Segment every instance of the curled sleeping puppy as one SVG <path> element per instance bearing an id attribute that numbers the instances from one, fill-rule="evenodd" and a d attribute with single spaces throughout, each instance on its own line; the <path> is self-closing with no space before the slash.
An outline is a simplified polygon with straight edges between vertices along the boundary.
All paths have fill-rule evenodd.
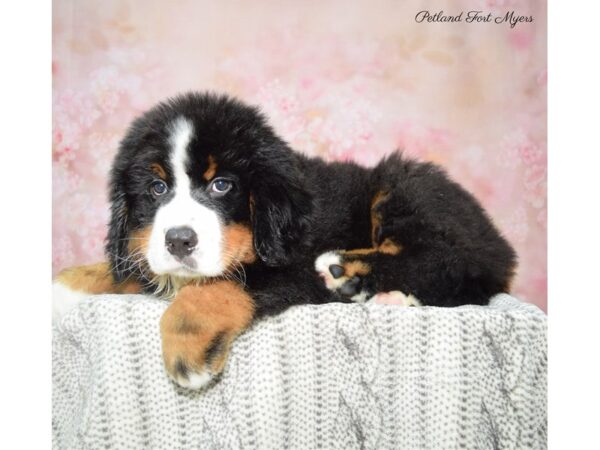
<path id="1" fill-rule="evenodd" d="M 192 93 L 162 102 L 133 122 L 122 141 L 112 167 L 110 186 L 111 217 L 106 247 L 107 263 L 64 270 L 54 282 L 54 307 L 59 315 L 87 295 L 105 293 L 146 293 L 172 300 L 160 321 L 164 360 L 169 376 L 183 387 L 200 388 L 210 383 L 223 369 L 232 341 L 260 317 L 280 313 L 292 305 L 337 302 L 363 302 L 377 295 L 400 304 L 447 306 L 487 303 L 492 295 L 508 290 L 515 266 L 515 254 L 476 200 L 435 165 L 408 160 L 396 152 L 371 169 L 351 163 L 329 163 L 294 152 L 273 130 L 257 109 L 225 96 Z"/>

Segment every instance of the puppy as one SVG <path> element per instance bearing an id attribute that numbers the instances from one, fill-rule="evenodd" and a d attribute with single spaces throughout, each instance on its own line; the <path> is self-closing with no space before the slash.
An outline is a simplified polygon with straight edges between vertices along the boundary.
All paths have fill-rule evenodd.
<path id="1" fill-rule="evenodd" d="M 162 102 L 133 122 L 121 143 L 110 174 L 111 217 L 106 247 L 107 263 L 65 270 L 55 280 L 55 306 L 62 312 L 85 295 L 105 293 L 148 293 L 172 300 L 161 320 L 164 360 L 168 374 L 180 385 L 198 389 L 210 383 L 223 370 L 232 341 L 259 317 L 279 313 L 292 305 L 366 301 L 379 293 L 391 293 L 408 305 L 455 306 L 465 304 L 485 305 L 492 295 L 508 290 L 515 266 L 515 254 L 476 200 L 435 165 L 406 159 L 396 152 L 370 169 L 351 163 L 328 163 L 296 153 L 272 130 L 258 110 L 226 96 L 192 93 Z"/>

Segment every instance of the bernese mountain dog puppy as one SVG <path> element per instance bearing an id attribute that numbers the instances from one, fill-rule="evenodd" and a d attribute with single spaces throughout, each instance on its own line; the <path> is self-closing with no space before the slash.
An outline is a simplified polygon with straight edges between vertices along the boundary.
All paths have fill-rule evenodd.
<path id="1" fill-rule="evenodd" d="M 465 304 L 485 305 L 493 295 L 507 290 L 515 267 L 515 253 L 473 196 L 447 177 L 442 169 L 432 164 L 408 160 L 396 152 L 371 169 L 347 162 L 327 163 L 295 152 L 275 133 L 259 110 L 226 96 L 192 93 L 162 102 L 133 122 L 121 143 L 113 165 L 110 184 L 111 217 L 106 247 L 107 263 L 64 270 L 54 283 L 55 307 L 61 308 L 88 294 L 113 293 L 148 293 L 172 300 L 160 321 L 164 360 L 168 374 L 180 385 L 200 389 L 222 372 L 232 341 L 258 318 L 281 312 L 293 305 L 365 301 L 378 294 L 394 295 L 406 305 L 455 306 Z"/>

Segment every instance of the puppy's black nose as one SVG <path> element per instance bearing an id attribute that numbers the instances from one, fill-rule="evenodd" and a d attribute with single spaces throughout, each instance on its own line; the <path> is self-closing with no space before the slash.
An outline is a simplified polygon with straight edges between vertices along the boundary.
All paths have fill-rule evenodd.
<path id="1" fill-rule="evenodd" d="M 173 255 L 179 258 L 182 258 L 192 253 L 198 242 L 197 235 L 194 230 L 189 227 L 178 227 L 167 230 L 165 237 L 165 244 L 169 252 Z"/>

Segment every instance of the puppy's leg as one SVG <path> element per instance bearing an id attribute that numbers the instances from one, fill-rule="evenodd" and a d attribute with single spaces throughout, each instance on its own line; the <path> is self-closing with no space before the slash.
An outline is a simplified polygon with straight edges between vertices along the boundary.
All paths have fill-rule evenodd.
<path id="1" fill-rule="evenodd" d="M 379 279 L 381 266 L 390 264 L 390 258 L 399 255 L 403 248 L 390 237 L 383 237 L 383 228 L 384 218 L 380 207 L 390 198 L 390 193 L 386 191 L 380 191 L 371 199 L 371 227 L 370 231 L 372 246 L 367 248 L 339 251 L 341 250 L 327 252 L 319 256 L 315 262 L 315 268 L 325 282 L 327 288 L 353 301 L 364 302 L 377 294 L 377 303 L 392 303 L 410 306 L 417 306 L 421 303 L 412 295 L 407 295 L 396 286 L 394 291 L 384 292 Z"/>
<path id="2" fill-rule="evenodd" d="M 514 269 L 514 253 L 493 227 L 479 206 L 455 185 L 446 184 L 426 195 L 427 190 L 407 196 L 404 188 L 400 187 L 389 193 L 377 194 L 371 204 L 371 244 L 370 248 L 331 251 L 321 255 L 315 260 L 315 266 L 329 289 L 354 301 L 364 301 L 379 293 L 398 291 L 408 298 L 413 297 L 422 305 L 453 306 L 465 304 L 487 304 L 492 295 L 506 290 Z M 413 304 L 414 301 L 402 300 L 402 304 Z"/>
<path id="3" fill-rule="evenodd" d="M 137 282 L 131 281 L 127 281 L 119 283 L 115 282 L 108 263 L 99 263 L 97 264 L 82 266 L 66 269 L 59 273 L 53 283 L 53 322 L 56 323 L 80 301 L 88 296 L 97 294 L 126 293 L 140 293 L 141 287 Z"/>
<path id="4" fill-rule="evenodd" d="M 397 304 L 407 306 L 421 306 L 421 302 L 416 297 L 407 284 L 402 281 L 408 271 L 400 269 L 405 265 L 406 258 L 398 256 L 401 250 L 400 246 L 393 244 L 389 238 L 382 245 L 373 248 L 344 251 L 330 251 L 319 256 L 315 262 L 315 268 L 325 282 L 327 288 L 346 298 L 356 302 L 363 302 L 372 298 L 378 303 Z"/>
<path id="5" fill-rule="evenodd" d="M 399 197 L 392 192 L 380 191 L 371 200 L 371 226 L 370 230 L 371 246 L 367 248 L 329 251 L 319 256 L 315 262 L 315 268 L 325 282 L 327 288 L 352 301 L 363 302 L 376 296 L 375 301 L 379 303 L 391 303 L 409 306 L 420 306 L 424 304 L 437 304 L 443 301 L 442 296 L 448 286 L 442 286 L 439 276 L 445 263 L 444 257 L 438 258 L 429 251 L 429 247 L 435 248 L 436 242 L 427 242 L 427 251 L 415 251 L 414 247 L 405 248 L 401 240 L 405 235 L 405 230 L 420 229 L 419 219 L 410 215 L 402 216 L 397 205 Z"/>
<path id="6" fill-rule="evenodd" d="M 251 324 L 255 309 L 253 300 L 242 288 L 230 281 L 219 281 L 199 286 L 189 285 L 181 289 L 161 319 L 161 331 L 165 366 L 169 376 L 181 386 L 193 389 L 199 389 L 210 383 L 224 368 L 232 342 L 240 334 Z"/>

